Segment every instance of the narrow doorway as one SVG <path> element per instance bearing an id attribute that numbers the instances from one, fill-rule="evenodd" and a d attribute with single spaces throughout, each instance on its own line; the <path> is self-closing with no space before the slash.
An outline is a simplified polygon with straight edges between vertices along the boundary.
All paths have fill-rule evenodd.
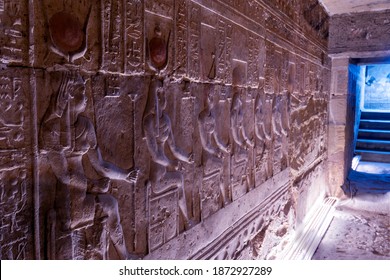
<path id="1" fill-rule="evenodd" d="M 350 79 L 350 88 L 351 92 L 356 98 L 354 133 L 354 158 L 352 162 L 352 169 L 349 173 L 348 180 L 350 186 L 354 186 L 354 190 L 350 190 L 351 193 L 378 193 L 390 191 L 390 61 L 381 60 L 383 61 L 360 61 L 350 66 L 350 74 L 352 68 L 355 78 L 352 82 Z"/>

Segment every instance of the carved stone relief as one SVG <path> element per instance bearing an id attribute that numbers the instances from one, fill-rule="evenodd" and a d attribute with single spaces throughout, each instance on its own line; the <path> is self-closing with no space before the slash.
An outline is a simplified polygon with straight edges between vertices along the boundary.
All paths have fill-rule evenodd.
<path id="1" fill-rule="evenodd" d="M 151 81 L 148 94 L 148 98 L 143 117 L 143 131 L 147 146 L 151 157 L 149 179 L 146 186 L 150 189 L 149 208 L 153 199 L 165 200 L 161 197 L 171 195 L 170 202 L 164 207 L 160 205 L 158 212 L 150 212 L 149 221 L 149 249 L 153 250 L 178 234 L 179 228 L 179 215 L 175 214 L 180 212 L 181 217 L 184 223 L 184 228 L 187 229 L 192 226 L 192 222 L 189 218 L 187 205 L 187 201 L 185 195 L 182 162 L 193 163 L 193 155 L 190 153 L 185 153 L 176 145 L 174 135 L 172 129 L 172 122 L 166 111 L 167 101 L 166 93 L 162 81 L 156 79 Z M 157 225 L 160 229 L 154 229 Z M 155 237 L 154 234 L 161 235 Z"/>
<path id="2" fill-rule="evenodd" d="M 111 179 L 133 183 L 137 182 L 138 170 L 133 167 L 125 170 L 103 159 L 97 140 L 95 127 L 91 119 L 84 114 L 88 105 L 88 98 L 85 79 L 77 72 L 53 73 L 52 77 L 60 78 L 59 86 L 51 95 L 49 105 L 46 109 L 41 122 L 39 134 L 41 161 L 48 165 L 48 169 L 55 179 L 53 185 L 47 186 L 44 179 L 41 183 L 41 191 L 46 187 L 51 187 L 52 191 L 52 201 L 47 201 L 52 207 L 45 213 L 47 221 L 48 251 L 46 256 L 50 259 L 105 259 L 110 258 L 108 251 L 110 244 L 115 248 L 116 254 L 121 260 L 133 257 L 127 250 L 120 219 L 117 199 L 112 194 Z M 94 177 L 87 173 L 84 167 L 85 160 L 91 166 L 99 177 Z"/>
<path id="3" fill-rule="evenodd" d="M 231 162 L 231 177 L 232 199 L 235 200 L 248 192 L 254 188 L 254 184 L 252 160 L 253 150 L 254 145 L 253 136 L 248 136 L 247 129 L 244 124 L 246 124 L 244 111 L 243 102 L 240 96 L 240 91 L 236 91 L 233 96 L 231 107 L 231 133 L 233 141 L 233 148 Z"/>
<path id="4" fill-rule="evenodd" d="M 255 134 L 256 138 L 255 151 L 255 178 L 256 186 L 260 185 L 264 182 L 271 178 L 273 174 L 273 131 L 272 122 L 273 100 L 273 96 L 262 92 L 259 92 L 256 97 L 255 102 L 255 113 L 254 117 L 255 123 Z"/>
<path id="5" fill-rule="evenodd" d="M 202 220 L 216 212 L 224 206 L 230 203 L 231 199 L 230 191 L 226 188 L 224 180 L 224 166 L 228 156 L 231 151 L 231 145 L 227 143 L 224 143 L 223 139 L 218 132 L 217 126 L 220 121 L 217 112 L 219 104 L 218 92 L 211 88 L 206 93 L 205 91 L 206 97 L 204 103 L 204 109 L 199 113 L 198 120 L 199 135 L 201 140 L 202 148 L 202 154 L 201 163 L 203 167 L 201 197 L 201 216 Z"/>
<path id="6" fill-rule="evenodd" d="M 29 120 L 31 116 L 30 110 L 31 106 L 28 87 L 29 83 L 29 72 L 24 70 L 16 69 L 1 70 L 0 77 L 0 106 L 1 110 L 0 121 L 0 213 L 1 218 L 0 235 L 0 259 L 34 259 L 33 242 L 33 207 L 32 168 L 31 145 L 32 134 Z"/>
<path id="7" fill-rule="evenodd" d="M 28 8 L 27 1 L 21 0 L 2 0 L 0 3 L 0 58 L 1 63 L 9 64 L 26 65 L 28 62 L 29 57 L 28 48 L 28 39 L 29 27 L 28 18 L 24 16 L 28 13 Z"/>
<path id="8" fill-rule="evenodd" d="M 310 178 L 312 165 L 325 160 L 327 127 L 328 65 L 322 64 L 325 47 L 322 28 L 313 31 L 310 26 L 316 23 L 314 18 L 301 12 L 308 7 L 294 0 L 262 1 L 223 1 L 153 0 L 14 1 L 0 0 L 0 61 L 3 65 L 0 74 L 0 173 L 1 259 L 94 259 L 167 258 L 176 254 L 182 258 L 238 259 L 256 258 L 253 244 L 264 232 L 271 245 L 274 238 L 271 228 L 280 226 L 276 219 L 291 196 L 288 190 L 296 177 Z"/>

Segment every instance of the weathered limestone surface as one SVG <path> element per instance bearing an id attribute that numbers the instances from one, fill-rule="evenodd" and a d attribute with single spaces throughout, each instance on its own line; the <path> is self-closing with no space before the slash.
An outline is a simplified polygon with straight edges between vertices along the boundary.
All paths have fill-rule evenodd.
<path id="1" fill-rule="evenodd" d="M 330 19 L 329 34 L 329 54 L 335 54 L 344 52 L 387 51 L 388 49 L 388 43 L 390 39 L 390 35 L 389 31 L 390 27 L 389 14 L 390 16 L 390 10 L 384 10 L 386 11 L 372 12 L 365 12 L 332 16 Z"/>
<path id="2" fill-rule="evenodd" d="M 130 258 L 163 259 L 273 259 L 314 202 L 325 193 L 327 180 L 328 110 L 330 91 L 330 63 L 327 55 L 328 17 L 317 1 L 280 0 L 274 1 L 148 0 L 18 1 L 0 0 L 0 153 L 1 259 L 121 259 Z M 338 134 L 342 119 L 338 110 L 334 116 L 334 134 Z M 332 151 L 337 154 L 339 148 L 335 146 Z"/>

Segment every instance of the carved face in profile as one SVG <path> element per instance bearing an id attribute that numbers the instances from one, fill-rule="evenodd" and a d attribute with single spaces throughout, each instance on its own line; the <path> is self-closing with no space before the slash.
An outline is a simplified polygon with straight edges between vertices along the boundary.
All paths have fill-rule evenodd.
<path id="1" fill-rule="evenodd" d="M 74 105 L 74 110 L 77 112 L 81 112 L 85 111 L 87 103 L 87 98 L 85 94 L 85 85 L 83 84 L 75 84 L 73 93 L 72 93 Z"/>
<path id="2" fill-rule="evenodd" d="M 166 107 L 167 102 L 166 100 L 165 93 L 163 87 L 160 87 L 156 89 L 157 93 L 158 105 L 160 110 L 164 110 Z"/>

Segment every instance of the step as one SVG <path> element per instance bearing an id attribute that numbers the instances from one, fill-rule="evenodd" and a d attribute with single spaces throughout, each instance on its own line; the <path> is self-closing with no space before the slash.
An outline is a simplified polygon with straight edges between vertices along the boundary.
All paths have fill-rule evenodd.
<path id="1" fill-rule="evenodd" d="M 388 112 L 361 112 L 361 119 L 367 119 L 384 120 L 390 120 L 390 113 Z"/>
<path id="2" fill-rule="evenodd" d="M 356 148 L 355 153 L 361 156 L 361 161 L 366 161 L 383 162 L 390 163 L 390 151 L 379 151 L 369 150 L 357 149 Z"/>
<path id="3" fill-rule="evenodd" d="M 357 139 L 356 145 L 356 149 L 367 150 L 389 151 L 390 151 L 390 141 L 382 140 L 377 140 L 361 139 Z"/>
<path id="4" fill-rule="evenodd" d="M 385 130 L 390 130 L 390 120 L 381 120 L 365 119 L 361 119 L 359 125 L 359 129 L 368 129 Z"/>
<path id="5" fill-rule="evenodd" d="M 338 203 L 338 199 L 333 197 L 328 197 L 319 203 L 315 203 L 305 218 L 301 226 L 297 228 L 295 235 L 289 246 L 286 247 L 281 258 L 285 260 L 310 260 L 314 254 L 316 250 L 327 230 L 333 218 L 336 204 Z"/>
<path id="6" fill-rule="evenodd" d="M 383 140 L 389 140 L 390 142 L 390 130 L 386 130 L 368 129 L 359 129 L 358 132 L 358 139 L 364 139 Z"/>

